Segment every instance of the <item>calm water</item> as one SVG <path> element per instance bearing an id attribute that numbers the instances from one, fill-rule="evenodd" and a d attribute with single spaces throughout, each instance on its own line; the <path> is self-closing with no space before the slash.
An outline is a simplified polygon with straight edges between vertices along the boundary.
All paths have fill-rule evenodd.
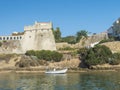
<path id="1" fill-rule="evenodd" d="M 56 75 L 44 74 L 11 74 L 13 73 L 5 74 L 0 74 L 0 90 L 120 90 L 120 72 L 90 72 L 88 73 L 72 73 Z"/>

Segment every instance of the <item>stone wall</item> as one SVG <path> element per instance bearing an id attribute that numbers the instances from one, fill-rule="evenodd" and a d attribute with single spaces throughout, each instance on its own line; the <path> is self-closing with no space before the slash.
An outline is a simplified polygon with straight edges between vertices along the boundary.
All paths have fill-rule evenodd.
<path id="1" fill-rule="evenodd" d="M 87 37 L 89 38 L 84 38 L 84 37 L 81 39 L 79 43 L 73 44 L 69 44 L 65 42 L 61 43 L 56 43 L 56 45 L 57 49 L 62 48 L 69 47 L 74 48 L 78 48 L 87 47 L 91 46 L 91 44 L 98 42 L 104 39 L 108 39 L 108 37 L 107 33 L 101 33 L 99 34 L 94 35 Z"/>
<path id="2" fill-rule="evenodd" d="M 44 31 L 39 30 L 37 31 L 29 31 L 25 32 L 24 37 L 23 35 L 22 48 L 24 52 L 28 50 L 56 50 L 56 47 L 54 37 L 52 31 L 53 30 L 42 30 Z"/>

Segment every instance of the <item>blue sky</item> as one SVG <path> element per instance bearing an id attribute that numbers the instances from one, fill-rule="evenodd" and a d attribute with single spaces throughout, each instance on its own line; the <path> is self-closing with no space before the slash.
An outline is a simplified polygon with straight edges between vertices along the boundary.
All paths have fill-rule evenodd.
<path id="1" fill-rule="evenodd" d="M 47 22 L 51 21 L 53 24 L 54 28 L 59 27 L 62 33 L 62 36 L 75 35 L 77 31 L 84 30 L 86 30 L 93 33 L 98 33 L 106 31 L 112 24 L 112 23 L 120 17 L 120 0 L 0 0 L 0 35 L 8 35 L 15 31 L 22 32 L 24 31 L 24 26 L 26 25 L 30 25 L 34 24 L 35 21 L 43 22 Z"/>

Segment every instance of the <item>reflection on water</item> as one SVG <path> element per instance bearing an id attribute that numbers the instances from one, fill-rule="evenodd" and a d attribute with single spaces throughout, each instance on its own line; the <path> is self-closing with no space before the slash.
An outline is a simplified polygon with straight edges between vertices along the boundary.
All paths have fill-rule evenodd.
<path id="1" fill-rule="evenodd" d="M 0 90 L 120 90 L 120 73 L 116 72 L 100 72 L 96 73 L 90 72 L 92 73 L 78 73 L 60 74 L 17 74 L 13 73 L 5 74 L 0 74 Z"/>

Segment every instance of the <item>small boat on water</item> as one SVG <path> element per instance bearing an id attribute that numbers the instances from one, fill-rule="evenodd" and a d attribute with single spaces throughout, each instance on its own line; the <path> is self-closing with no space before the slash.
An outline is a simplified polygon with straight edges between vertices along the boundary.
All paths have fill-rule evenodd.
<path id="1" fill-rule="evenodd" d="M 58 70 L 54 69 L 54 70 L 47 71 L 44 73 L 49 74 L 62 74 L 66 73 L 68 69 L 66 68 L 67 69 Z"/>

